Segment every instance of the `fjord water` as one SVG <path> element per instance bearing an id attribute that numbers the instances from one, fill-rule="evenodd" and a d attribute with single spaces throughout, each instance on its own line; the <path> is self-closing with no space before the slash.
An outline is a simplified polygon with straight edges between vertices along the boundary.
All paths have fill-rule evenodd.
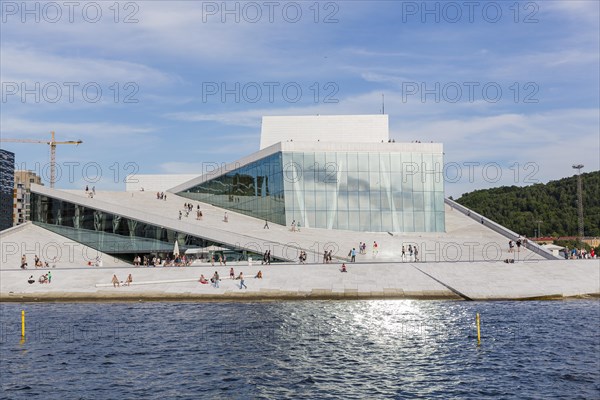
<path id="1" fill-rule="evenodd" d="M 336 301 L 173 303 L 94 303 L 0 304 L 0 398 L 13 399 L 186 399 L 315 398 L 365 399 L 370 398 L 482 399 L 487 398 L 520 399 L 558 398 L 571 399 L 600 399 L 600 302 L 596 300 L 537 302 L 472 302 L 393 300 L 369 300 L 365 301 Z M 481 316 L 482 342 L 477 346 L 475 318 L 477 311 Z M 22 308 L 26 311 L 26 341 L 20 342 Z"/>

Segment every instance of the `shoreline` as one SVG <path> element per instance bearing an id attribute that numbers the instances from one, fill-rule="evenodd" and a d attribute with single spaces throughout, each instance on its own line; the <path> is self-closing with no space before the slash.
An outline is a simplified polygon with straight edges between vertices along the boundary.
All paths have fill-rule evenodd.
<path id="1" fill-rule="evenodd" d="M 159 294 L 154 295 L 150 294 L 143 295 L 133 294 L 127 296 L 121 295 L 108 296 L 104 295 L 93 295 L 81 293 L 71 293 L 62 295 L 42 295 L 4 294 L 0 295 L 0 303 L 109 303 L 158 302 L 185 302 L 198 303 L 229 302 L 281 302 L 308 301 L 341 301 L 364 300 L 411 300 L 434 301 L 472 301 L 485 302 L 508 301 L 551 301 L 600 300 L 600 293 L 569 296 L 565 296 L 557 294 L 519 298 L 502 298 L 467 300 L 463 299 L 458 296 L 425 294 L 421 295 L 376 295 L 357 294 L 353 295 L 337 294 L 316 294 L 294 295 L 278 294 L 272 295 L 256 294 L 224 295 L 187 295 L 175 294 L 171 295 Z"/>

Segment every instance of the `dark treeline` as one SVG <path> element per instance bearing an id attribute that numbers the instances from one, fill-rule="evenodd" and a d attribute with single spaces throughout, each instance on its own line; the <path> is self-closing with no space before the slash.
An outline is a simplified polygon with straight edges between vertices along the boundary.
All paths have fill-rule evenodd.
<path id="1" fill-rule="evenodd" d="M 537 221 L 543 221 L 540 225 L 541 235 L 546 236 L 576 236 L 578 232 L 577 193 L 577 175 L 571 177 L 525 187 L 507 186 L 490 189 L 473 191 L 462 195 L 457 202 L 501 224 L 518 233 L 531 237 L 535 235 L 538 225 Z M 600 171 L 582 174 L 585 236 L 600 236 Z"/>

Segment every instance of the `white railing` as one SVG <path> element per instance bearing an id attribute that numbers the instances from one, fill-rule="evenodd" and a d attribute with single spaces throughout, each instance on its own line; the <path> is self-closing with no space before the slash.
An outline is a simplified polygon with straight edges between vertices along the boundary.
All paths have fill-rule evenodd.
<path id="1" fill-rule="evenodd" d="M 481 223 L 490 229 L 504 236 L 510 240 L 516 241 L 520 236 L 519 234 L 497 223 L 474 211 L 462 205 L 451 199 L 445 198 L 445 203 L 454 209 L 460 212 L 474 220 Z M 563 259 L 554 255 L 548 250 L 544 248 L 532 241 L 528 240 L 526 245 L 528 250 L 530 250 L 543 257 L 550 260 Z"/>

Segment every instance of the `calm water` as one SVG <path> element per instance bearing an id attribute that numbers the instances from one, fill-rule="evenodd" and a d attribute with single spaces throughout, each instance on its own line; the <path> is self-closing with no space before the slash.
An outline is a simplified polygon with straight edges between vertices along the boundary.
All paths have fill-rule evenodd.
<path id="1" fill-rule="evenodd" d="M 463 302 L 394 300 L 390 301 L 313 301 L 270 303 L 158 303 L 0 304 L 0 397 L 8 399 L 97 399 L 292 398 L 315 399 L 425 398 L 454 399 L 470 398 L 539 399 L 543 398 L 600 399 L 600 301 L 528 302 Z M 20 309 L 27 312 L 27 341 L 20 343 Z M 482 314 L 482 345 L 476 345 L 475 312 Z"/>

